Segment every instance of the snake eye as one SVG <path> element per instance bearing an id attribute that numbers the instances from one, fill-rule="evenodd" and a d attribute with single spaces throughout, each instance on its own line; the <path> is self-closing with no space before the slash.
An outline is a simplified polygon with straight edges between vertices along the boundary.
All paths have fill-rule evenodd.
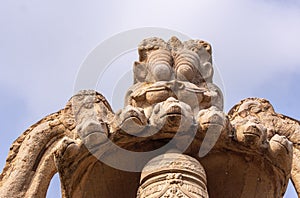
<path id="1" fill-rule="evenodd" d="M 189 65 L 180 65 L 176 70 L 176 75 L 178 80 L 188 81 L 192 81 L 195 76 L 195 72 L 193 70 Z"/>

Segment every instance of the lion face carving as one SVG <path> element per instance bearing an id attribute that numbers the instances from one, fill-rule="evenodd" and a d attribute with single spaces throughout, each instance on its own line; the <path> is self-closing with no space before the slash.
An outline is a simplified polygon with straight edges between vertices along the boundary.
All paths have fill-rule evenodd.
<path id="1" fill-rule="evenodd" d="M 150 125 L 154 126 L 159 130 L 161 130 L 167 132 L 171 132 L 186 131 L 190 128 L 193 123 L 193 114 L 190 106 L 172 97 L 171 97 L 166 100 L 166 101 L 156 104 L 153 109 L 152 113 L 149 120 L 150 121 Z"/>

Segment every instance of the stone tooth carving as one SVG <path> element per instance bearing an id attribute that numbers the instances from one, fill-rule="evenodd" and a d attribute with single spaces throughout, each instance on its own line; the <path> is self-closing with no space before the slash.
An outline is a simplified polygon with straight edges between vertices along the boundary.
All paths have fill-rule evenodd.
<path id="1" fill-rule="evenodd" d="M 164 101 L 171 97 L 175 98 L 185 103 L 190 106 L 196 116 L 201 109 L 207 109 L 212 106 L 214 106 L 218 109 L 222 111 L 223 107 L 223 98 L 222 94 L 219 89 L 215 86 L 209 86 L 199 87 L 193 84 L 188 82 L 176 81 L 170 81 L 168 82 L 157 82 L 152 84 L 148 83 L 139 83 L 131 87 L 127 93 L 125 100 L 125 105 L 131 105 L 137 107 L 144 108 L 145 114 L 148 118 L 151 113 L 151 108 L 156 104 Z"/>

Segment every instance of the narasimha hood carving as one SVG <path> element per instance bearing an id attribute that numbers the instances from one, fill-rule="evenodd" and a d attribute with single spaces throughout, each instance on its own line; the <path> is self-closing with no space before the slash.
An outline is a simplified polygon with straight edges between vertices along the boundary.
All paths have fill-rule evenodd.
<path id="1" fill-rule="evenodd" d="M 60 176 L 62 197 L 225 197 L 283 197 L 290 177 L 300 196 L 300 122 L 275 112 L 269 101 L 258 98 L 246 98 L 236 105 L 226 114 L 223 110 L 223 98 L 221 90 L 213 82 L 212 48 L 210 44 L 201 40 L 191 40 L 182 42 L 174 36 L 168 42 L 158 38 L 149 38 L 142 41 L 138 47 L 139 60 L 133 64 L 134 83 L 127 91 L 124 108 L 114 113 L 108 102 L 101 94 L 91 90 L 83 90 L 71 98 L 65 108 L 44 118 L 25 131 L 12 145 L 4 168 L 0 178 L 0 197 L 45 197 L 49 183 L 54 174 L 58 172 Z"/>

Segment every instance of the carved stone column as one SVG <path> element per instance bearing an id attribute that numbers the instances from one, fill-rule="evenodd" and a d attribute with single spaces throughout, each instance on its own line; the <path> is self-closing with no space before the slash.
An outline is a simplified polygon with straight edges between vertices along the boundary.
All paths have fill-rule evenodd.
<path id="1" fill-rule="evenodd" d="M 140 182 L 137 198 L 149 198 L 166 197 L 170 198 L 175 197 L 192 197 L 207 198 L 208 194 L 206 184 L 206 176 L 205 171 L 201 164 L 195 159 L 189 156 L 181 154 L 173 153 L 167 153 L 154 158 L 147 163 L 142 172 Z"/>

